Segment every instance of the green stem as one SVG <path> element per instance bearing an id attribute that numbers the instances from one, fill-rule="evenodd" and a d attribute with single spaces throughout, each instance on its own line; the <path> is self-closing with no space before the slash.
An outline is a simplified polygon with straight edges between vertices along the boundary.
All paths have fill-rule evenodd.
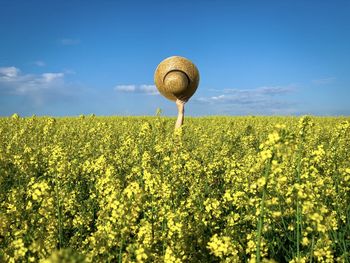
<path id="1" fill-rule="evenodd" d="M 300 201 L 297 193 L 297 200 L 296 219 L 296 233 L 297 245 L 296 243 L 297 249 L 297 254 L 298 262 L 300 259 L 300 240 L 301 232 L 300 234 L 301 217 L 301 212 Z M 299 177 L 298 179 L 300 179 Z M 299 173 L 298 174 L 299 176 Z"/>
<path id="2" fill-rule="evenodd" d="M 122 251 L 123 247 L 124 239 L 122 238 L 120 247 L 119 248 L 118 263 L 122 263 Z"/>
<path id="3" fill-rule="evenodd" d="M 314 262 L 313 261 L 313 257 L 314 243 L 314 235 L 312 238 L 311 250 L 310 253 L 310 263 Z"/>
<path id="4" fill-rule="evenodd" d="M 264 188 L 260 206 L 260 211 L 258 223 L 257 230 L 257 243 L 256 254 L 256 258 L 258 263 L 261 261 L 260 249 L 261 247 L 261 239 L 263 224 L 264 217 L 263 215 L 264 211 L 264 207 L 266 192 Z"/>
<path id="5" fill-rule="evenodd" d="M 162 235 L 161 233 L 162 237 L 162 256 L 166 255 L 165 254 L 165 245 L 164 234 L 166 226 L 165 218 L 163 218 L 162 225 Z"/>
<path id="6" fill-rule="evenodd" d="M 59 238 L 59 245 L 58 243 L 59 249 L 62 248 L 63 244 L 63 239 L 62 222 L 62 214 L 60 198 L 59 193 L 59 185 L 56 184 L 55 190 L 56 194 L 57 206 L 58 222 Z"/>
<path id="7" fill-rule="evenodd" d="M 301 231 L 301 225 L 302 217 L 301 213 L 302 213 L 301 205 L 298 193 L 296 193 L 296 242 L 297 258 L 299 262 L 300 260 L 300 249 Z M 297 182 L 299 185 L 300 187 L 301 181 L 301 175 L 300 177 L 301 171 L 301 161 L 302 149 L 302 145 L 303 141 L 300 141 L 298 149 L 298 155 L 297 157 L 298 159 L 296 172 L 297 176 Z"/>
<path id="8" fill-rule="evenodd" d="M 267 188 L 268 176 L 270 171 L 271 165 L 272 159 L 273 161 L 273 156 L 272 156 L 265 168 L 265 172 L 264 175 L 266 182 L 264 186 L 261 200 L 260 205 L 260 211 L 258 223 L 257 227 L 256 250 L 256 259 L 257 263 L 260 263 L 261 261 L 261 252 L 260 254 L 261 246 L 261 242 L 263 226 L 264 219 L 265 205 L 265 201 L 267 192 Z"/>

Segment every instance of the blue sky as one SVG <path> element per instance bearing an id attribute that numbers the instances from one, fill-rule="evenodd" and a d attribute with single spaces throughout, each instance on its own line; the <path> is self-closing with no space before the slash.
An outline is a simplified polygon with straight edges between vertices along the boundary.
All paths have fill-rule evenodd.
<path id="1" fill-rule="evenodd" d="M 212 115 L 350 115 L 350 1 L 345 0 L 291 1 L 222 1 L 218 0 L 188 1 L 183 0 L 175 1 L 114 1 L 110 0 L 90 1 L 37 1 L 0 0 L 0 116 L 7 116 L 16 112 L 23 116 L 38 115 L 49 115 L 60 116 L 85 114 L 108 115 L 154 115 L 157 108 L 161 108 L 164 115 L 176 115 L 176 105 L 159 95 L 154 85 L 153 74 L 159 62 L 173 54 L 190 58 L 198 67 L 201 78 L 197 92 L 186 105 L 186 114 L 193 116 Z"/>

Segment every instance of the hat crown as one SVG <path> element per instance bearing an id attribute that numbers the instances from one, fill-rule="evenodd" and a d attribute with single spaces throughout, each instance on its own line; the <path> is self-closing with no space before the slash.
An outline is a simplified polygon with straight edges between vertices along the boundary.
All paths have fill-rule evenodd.
<path id="1" fill-rule="evenodd" d="M 199 74 L 198 70 L 194 64 L 189 60 L 183 57 L 177 56 L 172 56 L 162 61 L 158 66 L 155 72 L 154 79 L 156 85 L 160 93 L 167 98 L 174 101 L 177 99 L 188 100 L 195 92 L 198 86 L 199 80 Z"/>

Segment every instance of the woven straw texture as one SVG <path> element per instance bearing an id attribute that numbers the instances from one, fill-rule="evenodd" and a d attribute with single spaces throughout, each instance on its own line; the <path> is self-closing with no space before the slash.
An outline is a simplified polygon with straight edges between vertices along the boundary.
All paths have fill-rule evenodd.
<path id="1" fill-rule="evenodd" d="M 177 56 L 173 56 L 168 58 L 167 58 L 160 63 L 157 68 L 154 75 L 154 80 L 157 87 L 160 93 L 167 98 L 171 100 L 176 101 L 176 99 L 180 99 L 186 101 L 190 99 L 195 92 L 198 86 L 199 82 L 199 72 L 196 66 L 189 60 L 183 57 Z"/>

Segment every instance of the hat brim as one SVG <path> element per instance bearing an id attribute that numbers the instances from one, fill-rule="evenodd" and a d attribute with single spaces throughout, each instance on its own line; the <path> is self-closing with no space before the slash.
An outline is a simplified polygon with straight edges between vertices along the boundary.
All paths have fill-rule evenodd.
<path id="1" fill-rule="evenodd" d="M 198 86 L 199 82 L 199 72 L 196 66 L 189 60 L 183 57 L 177 56 L 173 56 L 168 58 L 167 58 L 160 63 L 155 71 L 154 78 L 155 83 L 160 93 L 167 98 L 172 101 L 176 101 L 177 99 L 186 100 L 190 99 L 195 92 Z M 181 71 L 187 75 L 189 83 L 185 91 L 180 94 L 174 95 L 172 91 L 171 92 L 171 87 L 167 87 L 164 83 L 164 80 L 167 74 L 172 71 Z"/>

